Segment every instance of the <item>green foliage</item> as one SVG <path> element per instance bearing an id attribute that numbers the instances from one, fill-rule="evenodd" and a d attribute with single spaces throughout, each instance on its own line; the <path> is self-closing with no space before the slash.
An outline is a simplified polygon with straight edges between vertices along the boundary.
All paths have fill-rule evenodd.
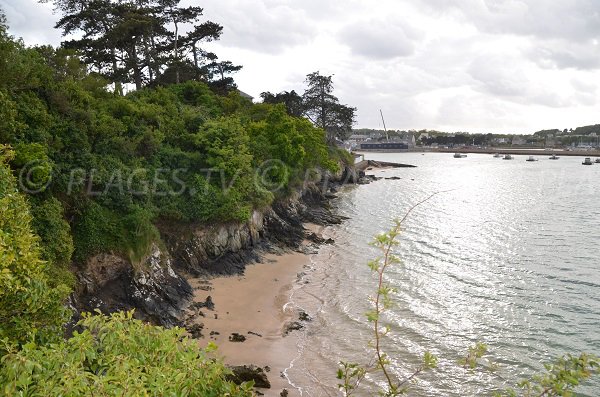
<path id="1" fill-rule="evenodd" d="M 476 368 L 480 359 L 486 354 L 488 349 L 486 345 L 478 341 L 474 346 L 468 348 L 468 352 L 467 356 L 459 360 L 459 364 L 464 368 L 468 368 L 472 369 Z"/>
<path id="2" fill-rule="evenodd" d="M 0 142 L 13 142 L 23 127 L 17 120 L 17 111 L 15 102 L 11 100 L 8 94 L 4 90 L 0 89 Z"/>
<path id="3" fill-rule="evenodd" d="M 355 115 L 356 109 L 347 105 L 340 104 L 338 99 L 333 93 L 333 76 L 324 76 L 318 71 L 307 75 L 306 80 L 307 88 L 302 97 L 304 113 L 314 124 L 326 132 L 328 140 L 332 141 L 337 138 L 345 138 L 351 134 L 352 125 L 355 123 Z"/>
<path id="4" fill-rule="evenodd" d="M 63 206 L 59 200 L 51 196 L 46 199 L 37 196 L 33 196 L 30 201 L 31 205 L 31 213 L 33 217 L 32 226 L 34 231 L 40 238 L 41 255 L 44 260 L 48 262 L 48 269 L 51 281 L 62 283 L 73 286 L 75 280 L 69 269 L 74 248 L 73 238 L 72 238 L 70 226 L 64 218 Z"/>
<path id="5" fill-rule="evenodd" d="M 73 235 L 73 259 L 79 263 L 100 252 L 117 252 L 139 262 L 153 242 L 161 242 L 154 224 L 159 220 L 185 222 L 245 222 L 254 210 L 269 205 L 277 195 L 285 195 L 299 185 L 310 169 L 336 169 L 337 158 L 326 147 L 324 132 L 306 120 L 289 116 L 283 106 L 256 105 L 236 91 L 228 91 L 227 96 L 217 96 L 206 83 L 191 80 L 162 87 L 155 83 L 122 97 L 107 90 L 107 81 L 95 73 L 88 73 L 85 65 L 72 49 L 44 47 L 27 48 L 1 30 L 0 35 L 0 142 L 13 142 L 17 156 L 11 164 L 15 175 L 23 174 L 21 187 L 27 192 L 44 191 L 33 199 L 36 230 L 42 238 L 43 256 L 52 262 L 52 269 L 61 269 L 70 256 L 69 229 L 61 219 L 68 219 Z M 117 9 L 104 2 L 89 4 L 59 0 L 59 10 L 76 19 L 63 19 L 59 25 L 73 30 L 98 28 L 92 41 L 106 34 L 112 22 L 129 29 L 137 23 L 120 14 L 103 27 L 101 22 Z M 216 24 L 193 30 L 193 41 L 178 44 L 187 46 L 218 37 L 221 28 Z M 218 67 L 235 67 L 211 58 L 216 79 L 227 79 L 226 72 Z M 102 71 L 113 83 L 124 69 L 107 65 Z M 153 54 L 140 52 L 137 57 L 149 57 L 143 75 L 158 66 Z M 169 18 L 174 19 L 181 10 L 174 1 Z M 85 7 L 100 7 L 90 14 L 81 13 Z M 179 66 L 169 65 L 175 77 Z M 82 45 L 107 45 L 107 42 L 86 43 Z M 97 13 L 107 6 L 109 14 Z M 146 35 L 148 26 L 138 26 Z M 80 25 L 82 21 L 91 22 L 89 26 Z M 133 16 L 141 11 L 134 6 Z M 86 58 L 97 54 L 85 52 Z M 199 9 L 190 12 L 198 17 Z"/>
<path id="6" fill-rule="evenodd" d="M 66 310 L 61 306 L 69 291 L 65 286 L 59 285 L 54 287 L 50 285 L 46 271 L 46 263 L 41 260 L 40 255 L 39 239 L 31 231 L 32 219 L 26 202 L 23 196 L 17 192 L 15 180 L 6 163 L 12 156 L 12 152 L 5 146 L 0 146 L 0 338 L 5 346 L 0 347 L 0 352 L 10 345 L 21 344 L 31 341 L 48 341 L 60 338 L 62 331 L 62 325 L 66 320 Z"/>
<path id="7" fill-rule="evenodd" d="M 251 384 L 237 386 L 224 380 L 227 370 L 222 363 L 212 358 L 213 346 L 203 351 L 199 349 L 196 341 L 186 338 L 184 330 L 177 328 L 167 330 L 160 327 L 151 326 L 133 318 L 131 313 L 114 313 L 110 317 L 86 315 L 79 324 L 84 330 L 67 340 L 43 346 L 32 343 L 24 346 L 22 350 L 12 350 L 2 358 L 0 369 L 0 384 L 5 395 L 38 396 L 195 396 L 203 397 L 238 396 L 252 396 Z"/>
<path id="8" fill-rule="evenodd" d="M 12 162 L 15 169 L 19 171 L 19 179 L 24 189 L 38 192 L 44 190 L 51 179 L 52 175 L 52 164 L 48 157 L 46 148 L 42 144 L 36 143 L 21 143 L 15 146 L 15 155 Z"/>
<path id="9" fill-rule="evenodd" d="M 557 359 L 554 363 L 545 365 L 546 372 L 542 374 L 534 376 L 532 379 L 519 382 L 518 387 L 521 391 L 520 393 L 512 389 L 507 390 L 503 392 L 495 394 L 496 397 L 518 397 L 516 396 L 529 397 L 545 396 L 552 397 L 569 397 L 574 396 L 574 390 L 584 381 L 590 378 L 591 376 L 600 374 L 600 362 L 598 357 L 584 353 L 577 356 L 573 356 L 569 354 Z"/>
<path id="10" fill-rule="evenodd" d="M 90 199 L 83 208 L 80 216 L 74 227 L 74 235 L 75 249 L 74 258 L 79 261 L 83 261 L 90 256 L 103 252 L 120 252 L 122 247 L 120 221 L 120 217 L 113 212 L 91 200 Z"/>
<path id="11" fill-rule="evenodd" d="M 83 261 L 89 257 L 99 253 L 110 252 L 117 253 L 129 258 L 133 263 L 137 263 L 143 259 L 152 243 L 159 241 L 159 234 L 156 228 L 152 223 L 154 216 L 153 212 L 147 208 L 135 205 L 130 206 L 123 214 L 113 211 L 89 199 L 82 210 L 74 229 L 75 251 L 74 258 L 78 261 Z"/>

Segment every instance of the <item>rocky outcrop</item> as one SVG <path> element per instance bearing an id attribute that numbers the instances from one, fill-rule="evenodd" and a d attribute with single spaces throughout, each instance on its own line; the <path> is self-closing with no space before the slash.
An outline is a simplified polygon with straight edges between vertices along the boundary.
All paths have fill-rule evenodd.
<path id="1" fill-rule="evenodd" d="M 172 260 L 168 253 L 157 245 L 153 244 L 149 254 L 138 266 L 133 266 L 131 262 L 119 256 L 111 254 L 103 254 L 90 258 L 78 273 L 81 288 L 77 297 L 75 306 L 81 311 L 93 311 L 98 309 L 105 313 L 109 313 L 119 310 L 127 310 L 136 309 L 136 317 L 166 326 L 172 326 L 178 324 L 183 311 L 193 295 L 192 289 L 188 282 L 173 269 Z"/>
<path id="2" fill-rule="evenodd" d="M 185 232 L 168 228 L 163 231 L 163 237 L 170 249 L 178 269 L 196 275 L 229 275 L 241 273 L 249 262 L 260 260 L 260 254 L 254 249 L 261 244 L 264 236 L 264 212 L 254 211 L 249 221 L 242 224 L 233 223 L 216 225 L 191 227 Z"/>
<path id="3" fill-rule="evenodd" d="M 121 310 L 136 309 L 136 317 L 165 326 L 182 325 L 182 316 L 193 295 L 193 291 L 186 279 L 186 274 L 212 276 L 242 274 L 246 265 L 260 260 L 264 252 L 275 252 L 288 249 L 299 249 L 307 233 L 302 223 L 309 222 L 322 225 L 340 223 L 342 218 L 334 214 L 325 193 L 344 182 L 342 178 L 348 173 L 348 169 L 340 175 L 334 176 L 321 187 L 310 183 L 301 191 L 284 200 L 279 200 L 269 208 L 262 211 L 255 210 L 248 222 L 210 225 L 159 225 L 163 243 L 152 245 L 149 255 L 136 265 L 116 254 L 101 254 L 91 258 L 76 272 L 79 280 L 79 290 L 72 300 L 78 311 L 91 311 L 98 309 L 105 313 Z"/>
<path id="4" fill-rule="evenodd" d="M 334 214 L 329 205 L 329 201 L 315 184 L 285 200 L 280 200 L 264 211 L 255 211 L 248 222 L 241 224 L 227 224 L 199 227 L 190 230 L 186 233 L 171 229 L 163 231 L 163 238 L 170 248 L 176 268 L 195 275 L 218 276 L 239 274 L 243 272 L 247 264 L 259 261 L 263 252 L 285 249 L 298 249 L 307 235 L 303 223 L 308 222 L 322 225 L 340 223 L 343 218 Z"/>

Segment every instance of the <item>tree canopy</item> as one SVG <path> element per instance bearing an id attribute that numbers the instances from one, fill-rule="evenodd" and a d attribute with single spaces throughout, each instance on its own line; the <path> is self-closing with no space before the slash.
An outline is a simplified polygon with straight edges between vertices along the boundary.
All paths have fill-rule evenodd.
<path id="1" fill-rule="evenodd" d="M 328 141 L 332 142 L 336 139 L 345 139 L 351 134 L 352 128 L 355 122 L 355 116 L 356 108 L 341 104 L 338 99 L 334 94 L 333 76 L 326 76 L 322 75 L 317 71 L 307 75 L 305 82 L 308 86 L 302 96 L 298 95 L 295 91 L 286 91 L 276 94 L 269 92 L 264 92 L 260 95 L 264 103 L 280 103 L 284 104 L 289 114 L 296 117 L 305 116 L 316 126 L 326 132 Z"/>
<path id="2" fill-rule="evenodd" d="M 343 138 L 350 133 L 355 120 L 355 115 L 356 109 L 347 105 L 340 104 L 338 99 L 333 93 L 333 76 L 327 76 L 321 75 L 318 71 L 307 75 L 306 80 L 307 88 L 302 97 L 304 105 L 304 115 L 310 119 L 314 124 L 326 131 L 328 140 L 332 141 L 336 138 Z"/>
<path id="3" fill-rule="evenodd" d="M 206 52 L 200 47 L 202 43 L 218 39 L 222 33 L 222 26 L 210 21 L 202 21 L 203 8 L 194 6 L 184 7 L 180 6 L 180 0 L 148 0 L 126 1 L 104 0 L 39 0 L 43 2 L 52 2 L 62 15 L 56 26 L 66 36 L 76 33 L 82 37 L 65 41 L 62 46 L 78 51 L 84 62 L 94 71 L 114 83 L 117 92 L 122 93 L 122 84 L 127 83 L 135 84 L 136 89 L 157 83 L 178 83 L 192 79 L 214 83 L 219 90 L 227 92 L 235 87 L 232 78 L 225 76 L 240 70 L 241 66 L 234 65 L 229 62 L 216 62 L 216 55 Z M 219 73 L 214 73 L 215 68 L 219 69 Z"/>

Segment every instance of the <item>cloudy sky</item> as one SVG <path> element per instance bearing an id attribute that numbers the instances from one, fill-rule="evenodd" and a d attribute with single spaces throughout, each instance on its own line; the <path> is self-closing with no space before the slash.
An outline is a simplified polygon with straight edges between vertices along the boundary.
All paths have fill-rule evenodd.
<path id="1" fill-rule="evenodd" d="M 223 38 L 209 47 L 222 58 L 245 66 L 236 79 L 241 89 L 257 97 L 264 91 L 303 90 L 304 75 L 317 70 L 334 76 L 335 92 L 342 102 L 358 108 L 358 127 L 380 128 L 379 108 L 383 110 L 388 128 L 401 129 L 422 128 L 452 131 L 528 133 L 547 128 L 565 128 L 600 123 L 600 0 L 315 0 L 182 0 L 204 7 L 207 18 L 224 26 Z M 36 0 L 0 0 L 14 35 L 23 37 L 28 44 L 60 43 L 60 34 L 52 28 L 56 18 L 50 6 L 37 4 Z"/>

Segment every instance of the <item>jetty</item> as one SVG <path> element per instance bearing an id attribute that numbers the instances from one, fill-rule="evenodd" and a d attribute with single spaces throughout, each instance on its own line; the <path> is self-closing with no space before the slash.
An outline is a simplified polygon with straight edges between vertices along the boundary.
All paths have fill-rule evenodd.
<path id="1" fill-rule="evenodd" d="M 414 165 L 390 162 L 381 161 L 367 160 L 362 160 L 354 165 L 357 171 L 364 171 L 370 168 L 416 168 L 416 166 Z"/>

